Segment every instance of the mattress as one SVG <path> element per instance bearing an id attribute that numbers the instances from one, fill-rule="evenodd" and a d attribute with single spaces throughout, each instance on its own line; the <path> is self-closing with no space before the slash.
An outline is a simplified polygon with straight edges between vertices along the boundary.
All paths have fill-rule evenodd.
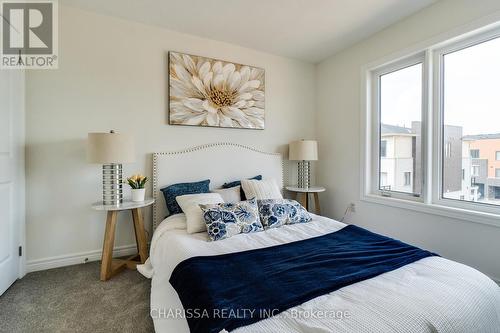
<path id="1" fill-rule="evenodd" d="M 348 286 L 328 294 L 313 299 L 270 318 L 237 329 L 232 332 L 288 332 L 448 332 L 452 333 L 467 332 L 500 332 L 500 288 L 487 276 L 468 266 L 440 257 L 428 257 L 400 268 Z M 206 233 L 188 234 L 185 229 L 185 215 L 179 214 L 168 218 L 159 225 L 153 236 L 149 258 L 146 264 L 138 267 L 139 271 L 152 279 L 151 300 L 151 312 L 156 332 L 189 332 L 182 305 L 175 291 L 169 283 L 170 275 L 177 264 L 190 257 L 223 254 L 273 246 L 318 236 L 343 229 L 344 224 L 328 218 L 311 214 L 314 220 L 309 223 L 290 225 L 255 233 L 238 235 L 222 241 L 210 242 Z"/>

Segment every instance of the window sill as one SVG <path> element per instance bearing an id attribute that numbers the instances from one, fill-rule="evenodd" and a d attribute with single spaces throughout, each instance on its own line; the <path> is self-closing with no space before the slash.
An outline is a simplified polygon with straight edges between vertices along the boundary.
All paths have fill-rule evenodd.
<path id="1" fill-rule="evenodd" d="M 446 217 L 460 220 L 468 222 L 479 223 L 492 226 L 500 227 L 500 215 L 496 214 L 453 207 L 436 204 L 430 204 L 389 197 L 385 197 L 373 194 L 366 194 L 362 196 L 361 200 L 365 202 L 374 203 L 398 208 L 407 209 L 418 212 Z"/>

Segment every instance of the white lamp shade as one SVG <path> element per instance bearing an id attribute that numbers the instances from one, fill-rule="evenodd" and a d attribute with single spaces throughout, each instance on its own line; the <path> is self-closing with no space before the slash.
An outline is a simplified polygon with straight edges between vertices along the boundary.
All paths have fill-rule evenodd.
<path id="1" fill-rule="evenodd" d="M 121 133 L 110 133 L 88 133 L 87 159 L 89 163 L 104 164 L 109 164 L 114 163 L 118 164 L 125 163 L 131 163 L 135 161 L 135 147 L 132 136 Z"/>
<path id="2" fill-rule="evenodd" d="M 289 160 L 308 161 L 314 161 L 318 160 L 318 156 L 317 141 L 313 140 L 302 140 L 298 141 L 294 141 L 289 144 Z"/>

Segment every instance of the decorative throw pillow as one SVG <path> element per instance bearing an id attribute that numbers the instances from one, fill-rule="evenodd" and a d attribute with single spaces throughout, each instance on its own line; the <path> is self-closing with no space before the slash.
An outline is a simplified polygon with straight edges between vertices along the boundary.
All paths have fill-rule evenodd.
<path id="1" fill-rule="evenodd" d="M 217 193 L 221 195 L 224 200 L 225 203 L 235 203 L 241 201 L 242 201 L 241 194 L 241 187 L 239 184 L 238 186 L 227 188 L 216 189 L 212 190 L 213 193 Z"/>
<path id="2" fill-rule="evenodd" d="M 261 222 L 260 222 L 257 202 L 255 199 L 253 199 L 236 203 L 224 203 L 216 205 L 199 205 L 203 212 L 203 217 L 207 226 L 208 235 L 212 241 L 220 240 L 231 237 L 237 234 L 255 232 L 264 230 Z"/>
<path id="3" fill-rule="evenodd" d="M 233 181 L 222 185 L 222 188 L 230 188 L 241 185 L 241 180 L 237 180 L 239 181 Z M 247 198 L 242 188 L 240 188 L 240 192 L 241 200 L 246 200 Z M 262 180 L 262 175 L 258 175 L 256 176 L 248 179 L 253 180 Z M 250 198 L 252 198 L 251 196 Z"/>
<path id="4" fill-rule="evenodd" d="M 269 199 L 267 200 L 259 200 L 258 203 L 260 218 L 265 229 L 279 227 L 286 224 L 304 223 L 312 221 L 312 219 L 307 210 L 296 201 L 288 199 L 279 199 L 277 200 Z"/>
<path id="5" fill-rule="evenodd" d="M 202 193 L 200 194 L 192 194 L 177 196 L 176 200 L 184 213 L 185 213 L 186 217 L 187 232 L 190 234 L 200 232 L 206 231 L 206 225 L 204 221 L 202 212 L 199 206 L 201 204 L 217 204 L 225 202 L 219 193 Z"/>
<path id="6" fill-rule="evenodd" d="M 161 189 L 165 199 L 166 205 L 170 215 L 182 213 L 182 208 L 177 204 L 176 197 L 179 196 L 189 194 L 204 193 L 208 193 L 210 180 L 203 180 L 203 181 L 188 183 L 180 183 L 171 185 Z"/>
<path id="7" fill-rule="evenodd" d="M 274 179 L 266 179 L 261 181 L 257 180 L 242 180 L 241 185 L 244 191 L 247 198 L 256 198 L 257 200 L 274 199 L 282 199 L 283 197 L 277 183 Z"/>

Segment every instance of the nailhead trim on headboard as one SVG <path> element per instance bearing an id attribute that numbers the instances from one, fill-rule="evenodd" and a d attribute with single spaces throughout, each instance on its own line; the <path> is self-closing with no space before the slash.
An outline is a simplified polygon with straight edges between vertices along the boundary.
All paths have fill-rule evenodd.
<path id="1" fill-rule="evenodd" d="M 240 144 L 227 142 L 220 142 L 218 143 L 212 143 L 193 147 L 182 150 L 177 151 L 167 152 L 153 153 L 153 197 L 155 200 L 153 206 L 153 230 L 155 230 L 157 226 L 158 222 L 157 215 L 157 205 L 159 204 L 158 191 L 158 187 L 159 185 L 157 181 L 158 177 L 158 157 L 165 155 L 177 155 L 189 153 L 202 150 L 219 146 L 230 146 L 253 151 L 259 153 L 267 155 L 281 156 L 281 154 L 279 153 L 266 152 L 252 147 Z M 284 184 L 284 171 L 285 167 L 283 157 L 281 160 L 282 168 L 281 173 L 282 181 L 283 186 Z"/>

